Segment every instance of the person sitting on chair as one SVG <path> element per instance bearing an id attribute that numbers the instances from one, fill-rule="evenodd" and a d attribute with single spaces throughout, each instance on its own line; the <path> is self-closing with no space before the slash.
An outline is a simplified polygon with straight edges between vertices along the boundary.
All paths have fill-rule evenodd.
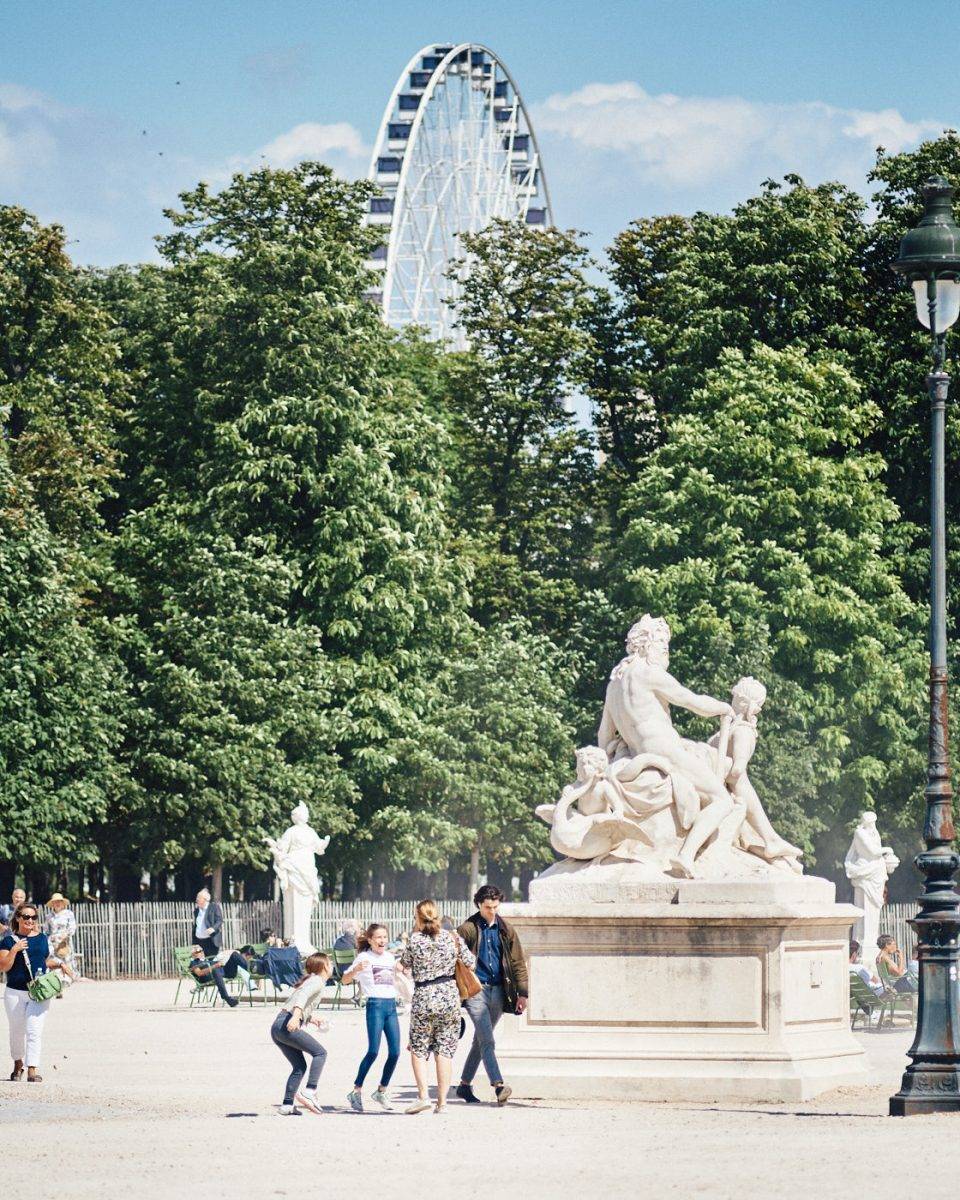
<path id="1" fill-rule="evenodd" d="M 232 1009 L 240 1003 L 237 998 L 230 995 L 226 987 L 225 978 L 235 978 L 238 966 L 246 968 L 246 960 L 235 950 L 225 964 L 221 964 L 205 956 L 201 945 L 193 945 L 192 956 L 189 968 L 190 974 L 199 981 L 205 983 L 212 980 L 222 1000 Z"/>
<path id="2" fill-rule="evenodd" d="M 861 945 L 859 941 L 851 940 L 849 948 L 849 972 L 856 975 L 878 996 L 883 994 L 886 989 L 878 977 L 871 974 L 868 967 L 861 963 Z"/>
<path id="3" fill-rule="evenodd" d="M 916 977 L 909 972 L 904 961 L 904 955 L 899 949 L 893 936 L 889 934 L 881 934 L 876 941 L 879 951 L 877 958 L 878 968 L 882 963 L 892 981 L 893 990 L 899 993 L 914 993 L 918 991 L 918 983 Z"/>

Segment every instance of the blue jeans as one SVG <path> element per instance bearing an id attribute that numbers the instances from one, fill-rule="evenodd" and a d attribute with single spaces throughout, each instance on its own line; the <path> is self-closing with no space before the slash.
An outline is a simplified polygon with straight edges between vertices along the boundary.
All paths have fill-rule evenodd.
<path id="1" fill-rule="evenodd" d="M 382 1035 L 386 1034 L 388 1055 L 382 1071 L 380 1087 L 384 1088 L 389 1084 L 400 1055 L 400 1028 L 397 1013 L 396 1000 L 391 998 L 373 997 L 367 999 L 365 1010 L 368 1041 L 368 1050 L 359 1067 L 354 1086 L 359 1090 L 364 1083 L 367 1073 L 377 1058 Z"/>
<path id="2" fill-rule="evenodd" d="M 293 1032 L 288 1031 L 286 1026 L 291 1014 L 285 1010 L 281 1010 L 271 1026 L 271 1037 L 291 1065 L 292 1069 L 285 1088 L 284 1105 L 291 1105 L 306 1071 L 306 1055 L 312 1056 L 307 1086 L 313 1089 L 317 1085 L 326 1060 L 326 1050 L 309 1034 L 305 1032 L 302 1027 Z"/>
<path id="3" fill-rule="evenodd" d="M 504 1011 L 505 997 L 503 986 L 484 984 L 481 992 L 467 1000 L 464 1005 L 475 1027 L 474 1037 L 461 1076 L 462 1082 L 471 1084 L 482 1058 L 486 1073 L 491 1084 L 499 1084 L 504 1081 L 495 1053 L 494 1029 Z"/>

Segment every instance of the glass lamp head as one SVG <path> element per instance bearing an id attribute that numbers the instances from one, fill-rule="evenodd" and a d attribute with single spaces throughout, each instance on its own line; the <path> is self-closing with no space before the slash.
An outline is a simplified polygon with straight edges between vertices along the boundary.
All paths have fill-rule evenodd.
<path id="1" fill-rule="evenodd" d="M 960 229 L 954 221 L 952 203 L 955 189 L 943 176 L 932 176 L 923 185 L 924 214 L 918 225 L 903 237 L 897 259 L 892 265 L 893 270 L 909 279 L 914 289 L 918 319 L 925 328 L 931 329 L 931 309 L 934 315 L 935 333 L 943 333 L 953 325 L 960 314 Z"/>

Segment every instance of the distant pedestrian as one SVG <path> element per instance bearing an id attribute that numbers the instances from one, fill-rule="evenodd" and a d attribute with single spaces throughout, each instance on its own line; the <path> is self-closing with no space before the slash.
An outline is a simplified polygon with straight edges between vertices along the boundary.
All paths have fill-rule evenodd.
<path id="1" fill-rule="evenodd" d="M 9 931 L 10 922 L 14 911 L 22 904 L 26 903 L 27 897 L 23 889 L 16 888 L 12 891 L 10 904 L 0 905 L 0 926 L 4 927 L 0 930 L 0 934 Z"/>
<path id="2" fill-rule="evenodd" d="M 321 1031 L 328 1029 L 327 1021 L 313 1014 L 320 1002 L 332 968 L 331 959 L 324 953 L 314 953 L 307 958 L 303 975 L 272 1024 L 271 1037 L 292 1066 L 285 1089 L 283 1102 L 279 1108 L 280 1116 L 300 1116 L 297 1101 L 310 1111 L 319 1115 L 322 1111 L 316 1097 L 316 1088 L 326 1060 L 326 1050 L 305 1028 L 310 1025 Z M 307 1070 L 306 1055 L 312 1059 L 306 1085 L 300 1086 Z"/>
<path id="3" fill-rule="evenodd" d="M 459 994 L 455 980 L 455 965 L 458 958 L 470 968 L 475 966 L 475 957 L 455 933 L 441 929 L 438 910 L 434 900 L 421 900 L 416 907 L 416 927 L 403 951 L 401 963 L 413 972 L 414 994 L 411 1009 L 409 1045 L 419 1098 L 405 1111 L 412 1115 L 430 1109 L 426 1062 L 432 1052 L 434 1056 L 437 1082 L 436 1115 L 445 1112 L 453 1059 L 458 1045 L 461 1019 Z"/>
<path id="4" fill-rule="evenodd" d="M 398 992 L 396 984 L 397 960 L 388 948 L 388 930 L 384 925 L 373 923 L 357 939 L 358 956 L 343 975 L 344 983 L 358 982 L 366 1000 L 365 1012 L 368 1049 L 359 1066 L 352 1091 L 346 1097 L 354 1112 L 363 1112 L 362 1086 L 378 1055 L 382 1036 L 386 1036 L 388 1053 L 382 1071 L 379 1085 L 372 1095 L 373 1100 L 382 1110 L 393 1111 L 386 1093 L 400 1055 L 400 1028 L 397 1012 Z"/>
<path id="5" fill-rule="evenodd" d="M 26 1065 L 28 1082 L 43 1082 L 39 1073 L 43 1024 L 50 1004 L 50 1000 L 36 1001 L 29 996 L 28 987 L 31 979 L 49 970 L 65 969 L 51 954 L 48 939 L 39 927 L 39 911 L 35 905 L 22 902 L 12 914 L 10 932 L 0 939 L 0 972 L 6 972 L 4 1003 L 9 1029 L 9 1042 L 13 1068 L 10 1077 L 11 1081 L 20 1081 Z"/>
<path id="6" fill-rule="evenodd" d="M 219 902 L 212 900 L 210 892 L 204 888 L 197 894 L 195 907 L 193 913 L 194 927 L 190 942 L 199 944 L 206 956 L 211 959 L 216 957 L 222 947 L 223 935 L 223 910 Z"/>
<path id="7" fill-rule="evenodd" d="M 504 893 L 490 884 L 481 887 L 473 897 L 478 909 L 457 931 L 477 959 L 476 972 L 483 990 L 463 1003 L 474 1025 L 474 1035 L 456 1092 L 457 1097 L 468 1103 L 479 1103 L 471 1085 L 481 1060 L 500 1106 L 508 1101 L 513 1091 L 505 1083 L 496 1055 L 494 1030 L 504 1012 L 522 1014 L 526 1006 L 528 989 L 527 972 L 520 940 L 513 927 L 498 914 Z"/>

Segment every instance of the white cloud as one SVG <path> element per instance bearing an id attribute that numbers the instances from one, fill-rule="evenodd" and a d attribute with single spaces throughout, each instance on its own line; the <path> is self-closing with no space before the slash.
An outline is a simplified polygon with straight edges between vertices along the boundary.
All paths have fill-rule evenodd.
<path id="1" fill-rule="evenodd" d="M 656 185 L 701 186 L 750 172 L 755 177 L 749 191 L 766 175 L 811 169 L 817 178 L 848 175 L 852 160 L 868 162 L 878 143 L 895 153 L 942 129 L 937 121 L 908 121 L 895 109 L 873 112 L 839 108 L 820 102 L 781 104 L 759 103 L 735 96 L 717 97 L 679 96 L 667 93 L 652 96 L 634 81 L 610 84 L 592 83 L 572 93 L 554 95 L 533 109 L 537 132 L 566 144 L 560 153 L 579 150 L 600 155 L 613 155 Z"/>
<path id="2" fill-rule="evenodd" d="M 349 123 L 343 122 L 324 125 L 318 123 L 308 122 L 299 124 L 274 139 L 261 149 L 260 154 L 272 165 L 279 168 L 286 168 L 308 159 L 324 160 L 333 153 L 342 154 L 350 158 L 367 158 L 370 152 L 357 129 Z"/>
<path id="3" fill-rule="evenodd" d="M 265 165 L 284 170 L 306 160 L 319 160 L 327 163 L 347 178 L 355 178 L 365 172 L 370 152 L 358 130 L 347 122 L 326 124 L 306 122 L 297 125 L 276 137 L 250 154 L 233 155 L 223 163 L 206 173 L 205 178 L 213 184 L 225 184 L 233 174 L 252 170 Z"/>
<path id="4" fill-rule="evenodd" d="M 66 111 L 40 92 L 17 84 L 0 82 L 0 184 L 8 186 L 20 180 L 28 170 L 48 167 L 56 157 L 58 123 Z"/>

